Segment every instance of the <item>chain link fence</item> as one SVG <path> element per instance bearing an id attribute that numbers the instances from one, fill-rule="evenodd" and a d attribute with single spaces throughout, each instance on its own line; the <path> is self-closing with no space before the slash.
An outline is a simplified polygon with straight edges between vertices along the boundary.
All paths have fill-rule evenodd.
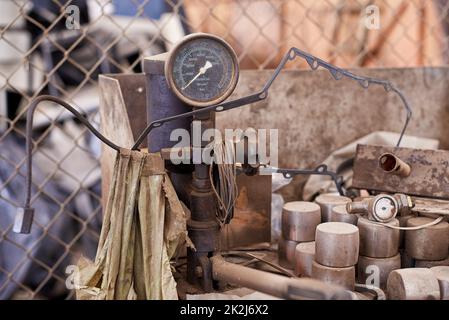
<path id="1" fill-rule="evenodd" d="M 17 235 L 11 231 L 16 208 L 23 205 L 25 194 L 25 135 L 24 125 L 27 108 L 34 97 L 45 93 L 62 97 L 73 104 L 98 126 L 98 105 L 97 80 L 100 73 L 140 72 L 142 57 L 166 51 L 185 34 L 200 31 L 216 34 L 226 39 L 235 49 L 242 69 L 263 69 L 275 67 L 289 47 L 295 46 L 342 67 L 403 67 L 445 64 L 448 57 L 449 1 L 349 0 L 314 1 L 310 0 L 109 0 L 0 0 L 0 275 L 0 299 L 23 298 L 28 299 L 73 298 L 70 286 L 71 267 L 82 255 L 94 258 L 101 225 L 101 178 L 99 164 L 100 144 L 69 114 L 50 103 L 41 103 L 33 124 L 34 154 L 33 205 L 37 211 L 31 235 Z M 306 64 L 292 63 L 290 68 L 303 68 Z"/>

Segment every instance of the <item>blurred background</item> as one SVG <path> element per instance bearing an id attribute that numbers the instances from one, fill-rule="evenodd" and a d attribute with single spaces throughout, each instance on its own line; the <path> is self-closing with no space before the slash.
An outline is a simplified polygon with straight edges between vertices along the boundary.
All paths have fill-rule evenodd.
<path id="1" fill-rule="evenodd" d="M 50 103 L 41 103 L 33 124 L 34 154 L 33 205 L 37 212 L 32 234 L 28 236 L 14 234 L 11 229 L 16 209 L 24 202 L 25 166 L 24 120 L 30 101 L 38 95 L 46 93 L 61 97 L 73 104 L 98 126 L 98 105 L 97 82 L 99 74 L 141 72 L 141 62 L 143 57 L 167 51 L 186 34 L 201 31 L 219 35 L 229 42 L 237 52 L 241 69 L 273 69 L 287 50 L 294 46 L 339 66 L 348 68 L 369 67 L 404 67 L 445 65 L 449 58 L 448 43 L 449 29 L 449 0 L 328 0 L 324 1 L 304 0 L 35 0 L 0 0 L 0 283 L 0 299 L 73 299 L 73 291 L 67 289 L 66 280 L 72 270 L 66 267 L 76 263 L 80 255 L 94 258 L 101 224 L 101 179 L 99 163 L 100 144 L 71 116 Z M 306 64 L 300 61 L 289 64 L 289 68 L 307 68 Z"/>

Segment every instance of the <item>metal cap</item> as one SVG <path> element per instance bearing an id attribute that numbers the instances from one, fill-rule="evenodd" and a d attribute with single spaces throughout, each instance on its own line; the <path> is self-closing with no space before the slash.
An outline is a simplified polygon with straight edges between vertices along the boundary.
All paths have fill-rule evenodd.
<path id="1" fill-rule="evenodd" d="M 34 208 L 18 208 L 16 214 L 14 223 L 13 228 L 13 232 L 18 233 L 24 234 L 28 234 L 30 233 L 34 215 Z"/>

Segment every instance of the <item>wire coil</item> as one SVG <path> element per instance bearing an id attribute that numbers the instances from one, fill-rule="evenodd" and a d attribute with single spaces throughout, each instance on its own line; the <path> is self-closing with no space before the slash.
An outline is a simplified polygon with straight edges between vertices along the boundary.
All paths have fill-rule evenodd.
<path id="1" fill-rule="evenodd" d="M 232 213 L 238 194 L 238 188 L 236 180 L 236 160 L 234 144 L 230 141 L 214 141 L 209 144 L 209 146 L 213 146 L 213 163 L 211 163 L 209 170 L 209 176 L 213 191 L 217 199 L 218 204 L 217 215 L 217 219 L 221 226 L 229 222 L 229 218 Z M 218 175 L 218 182 L 216 187 L 213 180 L 213 167 L 214 162 L 217 167 Z"/>

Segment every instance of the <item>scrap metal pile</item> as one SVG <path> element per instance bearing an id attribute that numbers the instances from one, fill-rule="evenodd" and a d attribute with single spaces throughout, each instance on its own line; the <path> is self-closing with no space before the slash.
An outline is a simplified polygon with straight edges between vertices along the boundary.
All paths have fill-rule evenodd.
<path id="1" fill-rule="evenodd" d="M 377 299 L 449 299 L 449 200 L 447 173 L 449 161 L 449 152 L 440 150 L 424 150 L 407 148 L 366 145 L 358 145 L 354 161 L 352 187 L 360 196 L 351 198 L 335 194 L 322 194 L 315 198 L 315 202 L 296 201 L 284 204 L 282 215 L 282 238 L 279 244 L 279 261 L 282 266 L 295 270 L 295 274 L 302 277 L 310 277 L 341 286 L 353 291 L 359 286 L 378 288 Z M 360 298 L 367 299 L 367 295 L 359 294 Z"/>
<path id="2" fill-rule="evenodd" d="M 102 134 L 92 127 L 87 120 L 71 106 L 55 97 L 43 96 L 34 100 L 27 113 L 27 195 L 25 205 L 17 214 L 14 229 L 18 233 L 30 233 L 34 212 L 31 206 L 32 152 L 31 131 L 34 111 L 40 101 L 50 100 L 59 104 L 75 115 L 91 132 L 112 149 L 122 154 L 125 147 L 142 156 L 146 149 L 164 164 L 164 169 L 157 172 L 171 182 L 178 198 L 185 206 L 179 211 L 187 231 L 192 244 L 186 248 L 178 248 L 186 262 L 170 261 L 177 271 L 178 295 L 183 281 L 207 293 L 221 291 L 229 284 L 245 287 L 277 297 L 289 299 L 431 299 L 449 298 L 449 291 L 449 226 L 447 219 L 449 210 L 449 183 L 446 178 L 449 152 L 406 149 L 399 147 L 411 115 L 411 109 L 401 91 L 386 80 L 360 76 L 334 66 L 296 48 L 290 49 L 260 91 L 234 100 L 226 101 L 236 87 L 239 73 L 237 58 L 231 47 L 220 38 L 206 34 L 193 34 L 185 38 L 168 53 L 144 59 L 144 77 L 132 75 L 127 83 L 103 76 L 99 87 L 110 88 L 102 93 Z M 215 113 L 226 111 L 266 99 L 270 88 L 287 62 L 299 57 L 304 59 L 313 70 L 322 67 L 336 80 L 344 78 L 356 82 L 366 89 L 371 85 L 377 85 L 396 95 L 408 113 L 395 148 L 359 144 L 354 161 L 351 190 L 344 186 L 343 180 L 325 165 L 310 169 L 277 168 L 261 161 L 250 163 L 251 150 L 247 147 L 242 161 L 238 163 L 233 154 L 223 147 L 221 157 L 231 156 L 233 162 L 226 164 L 217 162 L 218 152 L 209 162 L 201 157 L 215 141 L 202 141 L 177 148 L 170 138 L 173 130 L 181 129 L 189 133 L 199 123 L 202 137 L 207 129 L 215 129 Z M 279 265 L 244 250 L 222 250 L 219 233 L 232 221 L 237 200 L 236 177 L 237 171 L 250 177 L 264 173 L 278 173 L 289 179 L 296 175 L 330 176 L 335 185 L 336 194 L 320 194 L 314 202 L 298 201 L 285 203 L 282 214 L 282 235 L 278 245 Z M 107 187 L 118 195 L 126 194 L 129 210 L 128 215 L 118 211 L 124 206 L 116 206 L 109 216 L 130 221 L 144 213 L 144 208 L 135 204 L 136 189 L 126 193 L 125 185 L 113 183 Z M 100 298 L 155 297 L 154 286 L 150 283 L 145 290 L 138 290 L 143 277 L 137 271 L 126 277 L 126 294 L 102 294 Z M 141 106 L 133 100 L 128 106 L 123 97 L 142 92 L 146 91 L 146 102 L 141 110 L 147 114 L 132 114 Z M 110 232 L 111 239 L 120 235 L 120 231 L 129 238 L 132 231 L 125 232 L 120 219 L 116 232 Z M 119 141 L 133 141 L 123 147 L 106 138 L 107 134 L 115 134 Z M 238 265 L 227 258 L 232 256 L 249 257 L 250 261 Z M 247 267 L 258 261 L 271 268 L 269 272 Z M 160 260 L 145 264 L 147 275 L 154 271 L 153 265 L 164 261 Z M 106 287 L 112 290 L 122 282 L 111 280 Z M 157 246 L 145 256 L 162 255 Z M 106 289 L 104 274 L 95 283 Z M 134 271 L 142 268 L 142 260 L 135 259 Z M 161 218 L 158 222 L 160 232 L 168 222 Z M 144 84 L 137 89 L 132 87 L 140 78 Z M 173 162 L 173 154 L 182 156 L 178 164 Z M 161 239 L 161 248 L 168 247 L 168 239 Z M 121 245 L 122 258 L 126 259 L 126 247 Z M 158 208 L 153 208 L 149 215 L 162 213 Z M 144 222 L 142 240 L 148 236 Z M 132 137 L 122 138 L 127 132 L 132 132 Z M 135 254 L 142 254 L 141 249 L 136 246 Z M 133 121 L 123 121 L 129 114 Z M 119 123 L 123 132 L 116 132 Z M 136 172 L 136 181 L 143 175 Z M 103 229 L 109 224 L 105 217 Z M 284 268 L 295 270 L 293 274 Z M 128 129 L 127 124 L 136 125 Z"/>

